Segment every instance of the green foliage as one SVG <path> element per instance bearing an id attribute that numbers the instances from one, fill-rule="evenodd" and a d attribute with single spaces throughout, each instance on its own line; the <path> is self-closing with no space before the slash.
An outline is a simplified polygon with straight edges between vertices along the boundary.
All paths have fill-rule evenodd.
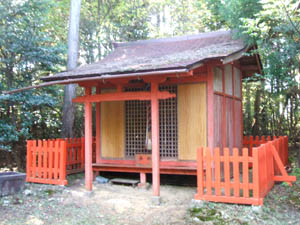
<path id="1" fill-rule="evenodd" d="M 50 25 L 48 19 L 50 13 L 54 6 L 50 1 L 33 0 L 16 2 L 8 0 L 2 0 L 0 6 L 0 91 L 8 90 L 18 88 L 35 84 L 39 77 L 57 71 L 60 65 L 64 64 L 63 55 L 65 51 L 65 47 L 54 40 L 49 31 Z M 29 138 L 33 138 L 37 139 L 46 138 L 59 129 L 60 123 L 56 114 L 60 111 L 56 109 L 57 105 L 58 87 L 52 87 L 45 89 L 24 92 L 16 94 L 0 96 L 0 149 L 12 151 L 13 155 L 17 155 L 24 157 L 19 151 L 24 151 L 26 145 L 24 141 Z M 46 132 L 46 128 L 51 128 L 47 131 Z"/>
<path id="2" fill-rule="evenodd" d="M 267 134 L 274 135 L 279 135 L 288 134 L 293 142 L 297 140 L 300 133 L 298 122 L 300 117 L 299 104 L 300 91 L 298 85 L 300 48 L 299 41 L 300 35 L 299 2 L 292 0 L 285 1 L 275 0 L 207 0 L 210 9 L 213 13 L 225 25 L 222 25 L 238 31 L 238 35 L 244 38 L 247 43 L 256 43 L 257 49 L 252 53 L 259 53 L 263 66 L 263 74 L 250 78 L 244 86 L 244 94 L 247 96 L 244 99 L 244 134 L 263 135 Z"/>
<path id="3" fill-rule="evenodd" d="M 102 58 L 112 50 L 113 46 L 113 42 L 133 41 L 147 38 L 149 33 L 148 23 L 150 18 L 147 10 L 149 5 L 148 0 L 143 0 L 131 1 L 127 0 L 121 1 L 117 0 L 107 1 L 94 1 L 84 0 L 82 3 L 80 25 L 80 54 L 85 63 L 91 63 Z"/>

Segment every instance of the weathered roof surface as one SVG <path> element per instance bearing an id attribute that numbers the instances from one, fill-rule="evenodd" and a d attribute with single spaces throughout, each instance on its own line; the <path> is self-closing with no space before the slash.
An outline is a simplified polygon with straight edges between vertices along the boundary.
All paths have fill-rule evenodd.
<path id="1" fill-rule="evenodd" d="M 189 68 L 196 64 L 208 59 L 219 58 L 223 58 L 245 49 L 245 46 L 242 40 L 233 40 L 231 31 L 215 31 L 217 32 L 201 33 L 201 34 L 169 38 L 155 39 L 116 44 L 115 50 L 101 61 L 91 64 L 81 66 L 71 71 L 59 73 L 55 75 L 42 78 L 45 81 L 72 79 L 105 75 L 115 75 L 135 73 L 141 72 L 158 71 L 177 69 Z"/>

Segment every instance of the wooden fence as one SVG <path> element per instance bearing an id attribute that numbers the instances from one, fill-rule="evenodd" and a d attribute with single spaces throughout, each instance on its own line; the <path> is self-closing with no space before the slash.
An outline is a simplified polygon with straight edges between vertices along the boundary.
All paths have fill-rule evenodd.
<path id="1" fill-rule="evenodd" d="M 84 137 L 80 138 L 66 139 L 67 145 L 67 158 L 66 165 L 67 175 L 84 171 Z"/>
<path id="2" fill-rule="evenodd" d="M 253 147 L 258 147 L 261 145 L 273 140 L 277 151 L 284 166 L 287 166 L 288 164 L 288 137 L 286 136 L 278 136 L 280 137 L 272 136 L 266 136 L 268 137 L 263 136 L 259 137 L 260 136 L 254 136 L 256 137 L 251 136 L 247 137 L 248 136 L 244 136 L 243 141 L 243 147 L 248 148 L 249 150 L 249 155 L 252 156 L 252 151 Z M 280 172 L 279 168 L 278 167 L 276 163 L 275 166 L 275 174 L 279 174 Z M 278 140 L 280 141 L 275 141 Z"/>
<path id="3" fill-rule="evenodd" d="M 67 175 L 84 171 L 84 138 L 72 138 L 68 139 L 63 139 L 41 140 L 27 140 L 27 169 L 26 182 L 32 182 L 50 184 L 65 185 L 67 184 L 66 175 Z M 93 160 L 95 160 L 95 138 L 93 141 Z"/>
<path id="4" fill-rule="evenodd" d="M 31 140 L 27 140 L 27 162 L 26 181 L 29 182 L 43 183 L 50 184 L 65 185 L 67 184 L 66 175 L 66 161 L 67 155 L 66 146 L 67 142 L 63 140 L 37 140 L 39 141 Z"/>
<path id="5" fill-rule="evenodd" d="M 237 147 L 232 149 L 226 148 L 221 152 L 219 148 L 214 148 L 213 154 L 209 148 L 199 148 L 197 154 L 197 162 L 198 166 L 197 171 L 197 179 L 198 187 L 195 199 L 219 202 L 246 204 L 261 205 L 263 204 L 263 199 L 273 186 L 275 181 L 286 181 L 290 183 L 296 180 L 296 177 L 288 175 L 284 168 L 279 152 L 284 150 L 284 137 L 280 137 L 254 148 L 251 156 L 248 148 L 243 148 L 241 152 Z M 276 164 L 281 175 L 276 174 L 274 165 Z"/>

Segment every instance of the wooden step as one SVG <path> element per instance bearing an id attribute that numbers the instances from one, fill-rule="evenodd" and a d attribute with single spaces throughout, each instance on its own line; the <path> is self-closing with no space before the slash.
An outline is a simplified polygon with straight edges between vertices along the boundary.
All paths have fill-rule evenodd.
<path id="1" fill-rule="evenodd" d="M 113 178 L 115 179 L 111 179 L 110 182 L 112 184 L 125 184 L 135 186 L 139 183 L 139 180 L 128 179 L 118 178 Z"/>

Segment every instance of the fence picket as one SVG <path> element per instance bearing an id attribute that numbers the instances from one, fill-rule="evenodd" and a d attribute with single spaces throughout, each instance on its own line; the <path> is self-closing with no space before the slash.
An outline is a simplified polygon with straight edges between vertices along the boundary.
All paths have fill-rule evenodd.
<path id="1" fill-rule="evenodd" d="M 225 186 L 225 194 L 226 196 L 230 196 L 230 165 L 229 154 L 229 150 L 230 149 L 226 148 L 224 150 L 224 170 Z"/>
<path id="2" fill-rule="evenodd" d="M 49 169 L 50 167 L 49 171 L 50 173 L 49 177 L 50 179 L 54 179 L 54 162 L 53 158 L 54 160 L 53 154 L 54 156 L 54 152 L 53 150 L 55 146 L 55 141 L 53 140 L 50 141 L 49 152 L 49 156 L 50 154 L 49 161 Z"/>
<path id="3" fill-rule="evenodd" d="M 203 147 L 202 147 L 198 149 L 197 154 L 197 160 L 199 163 L 197 165 L 197 175 L 198 173 L 200 177 L 201 178 L 197 179 L 197 188 L 199 197 L 202 197 L 203 195 L 203 180 L 204 176 L 203 165 L 204 160 L 203 159 L 203 149 L 204 151 Z"/>
<path id="4" fill-rule="evenodd" d="M 239 190 L 240 192 L 239 187 L 240 182 L 239 171 L 239 153 L 237 148 L 233 148 L 233 170 L 234 186 L 234 195 L 235 197 L 239 197 Z"/>
<path id="5" fill-rule="evenodd" d="M 41 177 L 42 158 L 42 151 L 37 151 L 38 157 L 38 165 L 37 167 L 38 177 Z M 42 149 L 43 148 L 42 143 L 42 141 L 40 140 L 38 140 L 38 149 Z"/>
<path id="6" fill-rule="evenodd" d="M 220 196 L 221 194 L 221 184 L 220 167 L 220 148 L 215 148 L 214 153 L 215 170 L 215 192 L 217 196 Z"/>
<path id="7" fill-rule="evenodd" d="M 33 156 L 32 159 L 33 166 L 32 173 L 32 177 L 35 178 L 36 176 L 37 159 L 37 141 L 35 140 L 33 140 L 32 151 Z"/>
<path id="8" fill-rule="evenodd" d="M 205 151 L 205 156 L 204 156 L 206 160 L 207 164 L 206 162 L 206 189 L 207 195 L 211 195 L 212 191 L 212 176 L 211 171 L 212 173 L 212 169 L 211 164 L 212 166 L 211 154 L 210 149 L 207 149 L 206 153 Z"/>
<path id="9" fill-rule="evenodd" d="M 259 198 L 259 162 L 258 164 L 259 160 L 258 154 L 259 154 L 258 148 L 254 148 L 252 149 L 253 151 L 253 171 L 252 169 L 253 175 L 253 197 L 257 199 Z"/>
<path id="10" fill-rule="evenodd" d="M 58 178 L 58 164 L 59 166 L 58 161 L 58 153 L 60 145 L 60 140 L 58 140 L 55 142 L 54 153 L 54 179 L 57 180 Z"/>
<path id="11" fill-rule="evenodd" d="M 84 171 L 84 138 L 76 138 L 72 139 L 64 139 L 34 140 L 27 140 L 27 167 L 26 171 L 27 175 L 26 180 L 29 182 L 33 182 L 64 185 L 67 184 L 66 175 L 79 172 Z"/>
<path id="12" fill-rule="evenodd" d="M 243 168 L 243 197 L 248 198 L 249 196 L 249 165 L 248 154 L 248 150 L 247 148 L 243 148 L 242 150 L 243 156 L 243 160 L 242 164 Z"/>
<path id="13" fill-rule="evenodd" d="M 266 144 L 263 144 L 260 149 L 258 153 L 259 155 L 259 159 L 258 163 L 259 163 L 260 170 L 259 172 L 260 183 L 259 183 L 261 187 L 260 186 L 260 191 L 259 196 L 264 196 L 268 185 L 267 182 L 267 166 L 266 161 L 267 163 L 266 148 Z M 264 172 L 260 172 L 261 171 L 263 171 Z"/>
<path id="14" fill-rule="evenodd" d="M 42 163 L 42 167 L 41 169 L 43 174 L 41 178 L 47 179 L 47 143 L 48 145 L 47 140 L 43 140 L 43 144 L 42 159 L 43 160 Z"/>
<path id="15" fill-rule="evenodd" d="M 195 199 L 221 202 L 262 205 L 264 198 L 273 186 L 276 181 L 281 181 L 292 182 L 296 180 L 296 176 L 288 176 L 283 164 L 287 154 L 287 137 L 273 137 L 272 142 L 270 135 L 266 138 L 256 136 L 255 138 L 251 137 L 247 138 L 244 137 L 244 146 L 250 146 L 247 148 L 243 148 L 241 157 L 238 148 L 232 148 L 232 155 L 229 148 L 224 148 L 223 154 L 220 155 L 221 150 L 215 147 L 212 154 L 210 148 L 205 148 L 206 156 L 203 158 L 203 148 L 198 149 L 197 157 L 198 165 L 197 175 L 198 193 L 195 197 Z M 276 176 L 274 162 L 277 164 L 282 176 Z M 220 177 L 222 173 L 224 176 L 224 183 Z M 251 146 L 255 146 L 251 154 Z M 232 176 L 233 181 L 229 180 Z M 224 188 L 224 194 L 221 190 Z M 213 168 L 214 173 L 211 172 Z"/>

